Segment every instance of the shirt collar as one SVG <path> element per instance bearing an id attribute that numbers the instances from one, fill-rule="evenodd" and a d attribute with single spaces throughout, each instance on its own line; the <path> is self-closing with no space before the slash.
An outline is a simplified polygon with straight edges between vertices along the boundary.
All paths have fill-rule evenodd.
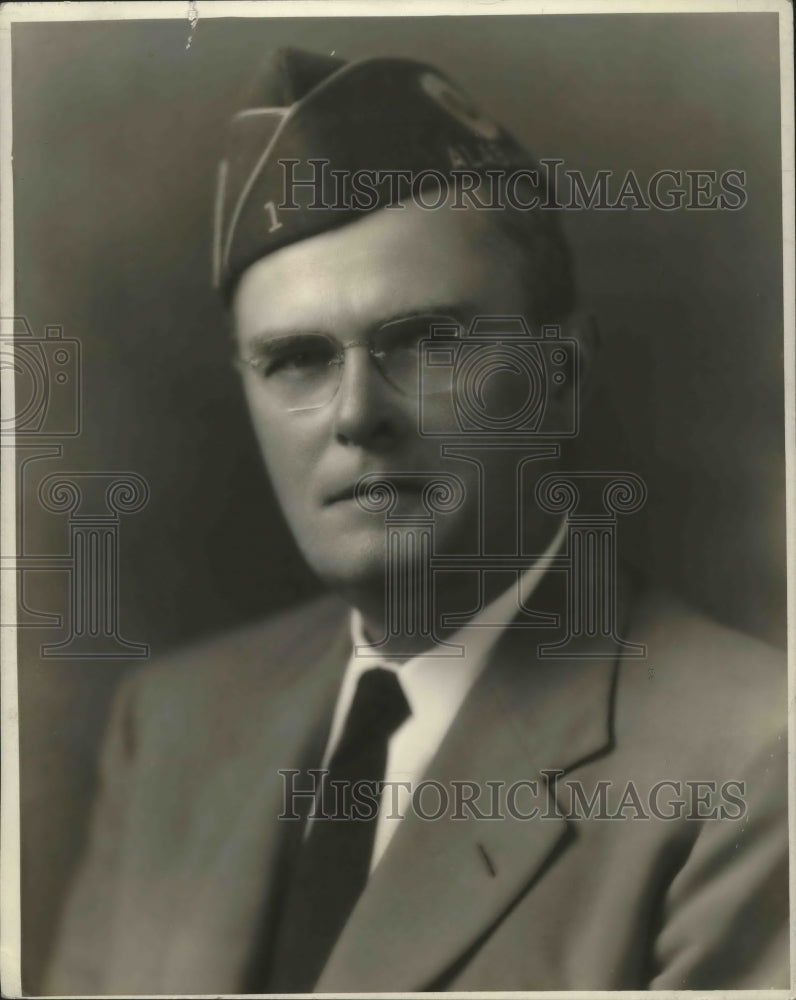
<path id="1" fill-rule="evenodd" d="M 449 651 L 436 645 L 424 653 L 405 661 L 392 661 L 371 656 L 359 656 L 353 651 L 346 672 L 339 702 L 333 725 L 333 733 L 342 724 L 359 678 L 365 671 L 377 666 L 393 671 L 399 679 L 413 715 L 417 718 L 425 715 L 444 716 L 451 720 L 486 663 L 489 653 L 522 606 L 526 605 L 561 548 L 566 532 L 566 520 L 563 520 L 544 553 L 513 584 L 457 631 L 449 641 L 464 647 L 464 656 L 451 656 Z M 351 611 L 351 632 L 354 647 L 370 645 L 365 635 L 362 616 L 355 608 Z"/>

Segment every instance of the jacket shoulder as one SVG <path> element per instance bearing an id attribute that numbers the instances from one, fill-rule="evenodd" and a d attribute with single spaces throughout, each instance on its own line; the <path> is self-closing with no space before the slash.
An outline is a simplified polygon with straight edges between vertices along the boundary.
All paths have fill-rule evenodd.
<path id="1" fill-rule="evenodd" d="M 323 596 L 273 616 L 182 647 L 136 671 L 125 680 L 117 701 L 127 703 L 134 716 L 134 724 L 141 734 L 167 740 L 169 731 L 186 738 L 195 726 L 197 739 L 203 729 L 215 729 L 215 737 L 221 737 L 225 731 L 245 728 L 248 717 L 261 718 L 278 696 L 290 690 L 328 658 L 329 648 L 339 645 L 343 655 L 347 636 L 347 606 L 335 596 Z"/>
<path id="2" fill-rule="evenodd" d="M 787 727 L 787 675 L 785 654 L 752 637 L 713 621 L 669 592 L 658 589 L 642 590 L 636 601 L 627 639 L 645 645 L 644 659 L 621 662 L 617 698 L 616 721 L 619 730 L 634 730 L 639 739 L 666 747 L 672 758 L 695 753 L 711 770 L 726 765 L 745 762 L 783 740 Z"/>
<path id="3" fill-rule="evenodd" d="M 270 665 L 276 665 L 297 655 L 304 646 L 312 646 L 319 637 L 328 637 L 345 619 L 346 605 L 331 594 L 322 596 L 267 617 L 182 646 L 158 659 L 140 671 L 142 683 L 181 683 L 183 674 L 189 674 L 193 683 L 203 674 L 213 675 L 224 672 L 225 667 L 244 665 L 260 666 L 265 660 Z"/>

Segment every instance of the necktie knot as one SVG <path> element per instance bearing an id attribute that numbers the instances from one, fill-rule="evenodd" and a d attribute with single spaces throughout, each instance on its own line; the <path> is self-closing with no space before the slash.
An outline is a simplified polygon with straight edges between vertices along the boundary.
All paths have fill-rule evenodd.
<path id="1" fill-rule="evenodd" d="M 376 667 L 368 670 L 361 675 L 349 710 L 341 740 L 332 758 L 333 762 L 340 762 L 346 757 L 371 741 L 387 741 L 412 713 L 399 680 L 394 672 L 380 667 Z"/>

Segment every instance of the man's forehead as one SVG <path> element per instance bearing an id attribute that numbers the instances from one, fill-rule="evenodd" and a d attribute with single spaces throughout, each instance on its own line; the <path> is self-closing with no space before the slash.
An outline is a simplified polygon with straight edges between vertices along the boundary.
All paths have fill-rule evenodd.
<path id="1" fill-rule="evenodd" d="M 247 329 L 255 320 L 269 328 L 311 321 L 332 321 L 342 316 L 373 322 L 420 308 L 440 308 L 445 305 L 468 304 L 493 292 L 496 296 L 516 281 L 507 264 L 511 250 L 507 237 L 503 255 L 493 252 L 502 240 L 495 226 L 472 209 L 428 211 L 410 203 L 401 209 L 384 209 L 338 229 L 313 236 L 275 252 L 256 262 L 244 273 L 234 298 L 235 319 Z"/>

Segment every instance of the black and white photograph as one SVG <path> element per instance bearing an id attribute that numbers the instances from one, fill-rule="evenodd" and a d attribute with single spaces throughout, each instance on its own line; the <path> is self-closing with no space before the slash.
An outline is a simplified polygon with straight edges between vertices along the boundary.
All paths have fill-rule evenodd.
<path id="1" fill-rule="evenodd" d="M 3 997 L 457 994 L 760 995 L 784 1000 L 796 990 L 794 912 L 794 448 L 793 9 L 786 0 L 692 2 L 254 2 L 3 4 L 0 13 L 0 334 L 2 502 L 2 960 Z"/>

